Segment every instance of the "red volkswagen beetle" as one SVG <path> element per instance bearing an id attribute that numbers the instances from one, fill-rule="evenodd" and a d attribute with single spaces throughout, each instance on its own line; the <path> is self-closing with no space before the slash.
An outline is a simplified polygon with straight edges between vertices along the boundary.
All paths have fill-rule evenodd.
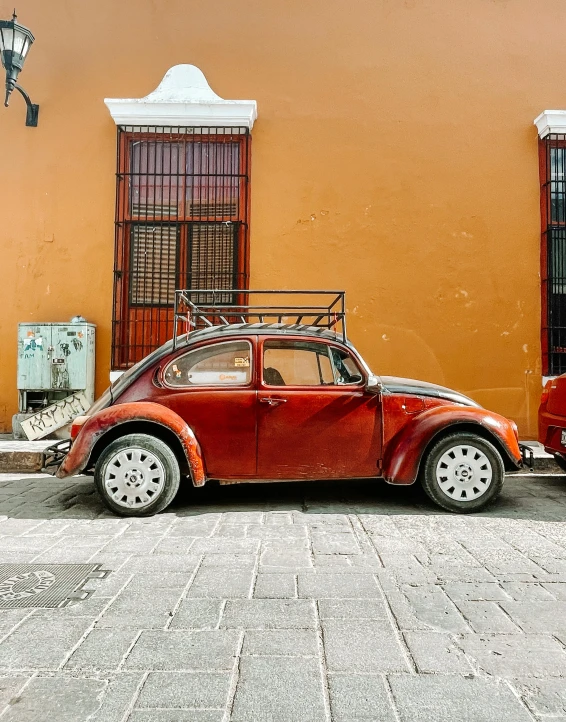
<path id="1" fill-rule="evenodd" d="M 346 336 L 343 293 L 338 295 L 339 305 L 288 307 L 237 305 L 208 302 L 205 310 L 188 298 L 190 327 L 208 325 L 169 341 L 124 373 L 99 399 L 86 415 L 73 422 L 71 442 L 60 443 L 48 450 L 45 465 L 61 478 L 80 473 L 93 474 L 97 489 L 108 508 L 122 516 L 148 516 L 164 510 L 174 498 L 182 480 L 199 487 L 214 479 L 222 483 L 363 478 L 383 479 L 392 484 L 414 484 L 418 479 L 431 499 L 448 511 L 475 512 L 497 497 L 503 485 L 505 470 L 518 470 L 522 460 L 515 423 L 483 408 L 461 393 L 429 383 L 395 377 L 374 375 Z M 176 305 L 175 319 L 186 318 Z"/>

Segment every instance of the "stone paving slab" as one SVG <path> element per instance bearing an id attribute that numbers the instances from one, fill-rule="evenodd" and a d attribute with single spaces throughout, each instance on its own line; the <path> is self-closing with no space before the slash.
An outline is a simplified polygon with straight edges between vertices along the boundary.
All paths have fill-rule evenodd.
<path id="1" fill-rule="evenodd" d="M 389 620 L 342 620 L 331 619 L 323 621 L 322 625 L 327 667 L 329 671 L 338 672 L 378 673 L 383 672 L 400 672 L 409 671 L 410 665 L 400 639 L 396 634 Z"/>
<path id="2" fill-rule="evenodd" d="M 505 683 L 477 678 L 471 679 L 454 676 L 399 676 L 390 679 L 392 694 L 402 722 L 453 722 L 457 720 L 473 722 L 530 722 L 533 718 Z"/>
<path id="3" fill-rule="evenodd" d="M 46 719 L 68 722 L 363 722 L 454 722 L 560 722 L 566 715 L 566 476 L 509 476 L 501 499 L 488 510 L 471 516 L 454 516 L 435 508 L 417 488 L 396 488 L 373 482 L 186 488 L 168 511 L 151 519 L 117 519 L 100 504 L 90 479 L 79 477 L 64 482 L 45 477 L 0 475 L 0 559 L 4 562 L 99 562 L 112 571 L 106 579 L 88 581 L 93 597 L 62 609 L 0 610 L 0 722 L 28 722 Z"/>
<path id="4" fill-rule="evenodd" d="M 322 670 L 318 660 L 303 658 L 265 657 L 259 658 L 243 657 L 240 664 L 240 673 L 231 718 L 235 722 L 275 722 L 319 722 L 327 717 L 323 687 Z"/>
<path id="5" fill-rule="evenodd" d="M 124 669 L 185 671 L 228 670 L 232 668 L 240 636 L 237 632 L 230 630 L 204 631 L 188 631 L 176 630 L 143 630 L 125 662 Z"/>
<path id="6" fill-rule="evenodd" d="M 221 710 L 225 708 L 228 698 L 231 672 L 223 672 L 207 671 L 205 672 L 174 672 L 170 673 L 158 672 L 150 672 L 136 703 L 139 708 L 211 708 Z"/>
<path id="7" fill-rule="evenodd" d="M 305 629 L 292 629 L 251 630 L 246 632 L 242 651 L 243 655 L 264 656 L 312 656 L 317 657 L 319 653 L 319 638 L 315 630 Z"/>
<path id="8" fill-rule="evenodd" d="M 453 636 L 445 633 L 430 631 L 405 631 L 403 636 L 411 657 L 414 662 L 419 673 L 449 675 L 453 674 L 462 675 L 469 675 L 474 671 L 469 658 L 462 652 Z"/>
<path id="9" fill-rule="evenodd" d="M 259 599 L 237 600 L 227 600 L 220 624 L 221 627 L 251 629 L 273 629 L 316 628 L 316 617 L 314 604 L 311 600 L 271 599 Z"/>
<path id="10" fill-rule="evenodd" d="M 396 717 L 388 694 L 387 681 L 383 676 L 363 674 L 352 675 L 344 674 L 331 674 L 328 678 L 330 702 L 332 715 L 332 719 L 336 722 L 350 722 L 354 720 L 379 720 L 379 722 L 396 722 Z"/>
<path id="11" fill-rule="evenodd" d="M 225 715 L 224 710 L 210 710 L 194 709 L 190 710 L 154 709 L 134 709 L 128 717 L 128 722 L 223 722 Z"/>
<path id="12" fill-rule="evenodd" d="M 37 677 L 30 680 L 29 684 L 14 697 L 10 701 L 2 719 L 11 722 L 18 722 L 22 720 L 57 720 L 57 722 L 74 722 L 87 719 L 99 709 L 99 698 L 104 693 L 106 685 L 103 680 L 43 677 Z"/>

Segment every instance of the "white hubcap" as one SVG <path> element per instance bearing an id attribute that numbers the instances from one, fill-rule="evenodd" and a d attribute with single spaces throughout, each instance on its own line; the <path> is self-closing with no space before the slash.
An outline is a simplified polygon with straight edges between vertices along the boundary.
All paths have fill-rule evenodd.
<path id="1" fill-rule="evenodd" d="M 492 479 L 492 466 L 487 456 L 479 449 L 470 445 L 457 445 L 446 451 L 441 457 L 437 464 L 436 471 L 436 478 L 442 492 L 452 499 L 459 501 L 472 501 L 483 495 L 491 485 Z"/>
<path id="2" fill-rule="evenodd" d="M 121 506 L 129 508 L 142 508 L 153 502 L 163 491 L 165 479 L 165 468 L 159 459 L 148 451 L 138 448 L 131 448 L 118 452 L 111 458 L 106 467 L 104 477 L 104 486 L 108 495 L 113 501 Z"/>

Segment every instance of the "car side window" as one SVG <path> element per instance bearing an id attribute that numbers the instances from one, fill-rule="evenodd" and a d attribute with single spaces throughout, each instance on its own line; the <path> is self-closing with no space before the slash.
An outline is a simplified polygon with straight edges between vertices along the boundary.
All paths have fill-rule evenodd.
<path id="1" fill-rule="evenodd" d="M 164 372 L 164 379 L 166 384 L 171 387 L 247 385 L 251 378 L 252 356 L 251 344 L 246 341 L 234 341 L 215 344 L 190 351 L 170 362 Z"/>
<path id="2" fill-rule="evenodd" d="M 310 386 L 331 385 L 335 383 L 329 352 L 329 347 L 325 344 L 313 342 L 267 340 L 263 348 L 263 384 L 271 386 Z"/>
<path id="3" fill-rule="evenodd" d="M 331 355 L 333 364 L 336 374 L 336 383 L 342 385 L 355 384 L 359 384 L 364 380 L 357 365 L 349 353 L 342 349 L 331 347 Z"/>

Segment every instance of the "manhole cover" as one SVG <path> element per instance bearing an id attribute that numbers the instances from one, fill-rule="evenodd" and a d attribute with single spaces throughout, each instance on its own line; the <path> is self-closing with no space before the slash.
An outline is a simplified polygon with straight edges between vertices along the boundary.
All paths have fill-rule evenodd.
<path id="1" fill-rule="evenodd" d="M 82 590 L 83 584 L 89 579 L 105 577 L 109 571 L 101 570 L 99 564 L 0 564 L 0 609 L 7 609 L 27 607 L 42 608 L 53 608 L 62 607 L 73 601 L 86 599 L 93 592 Z"/>

